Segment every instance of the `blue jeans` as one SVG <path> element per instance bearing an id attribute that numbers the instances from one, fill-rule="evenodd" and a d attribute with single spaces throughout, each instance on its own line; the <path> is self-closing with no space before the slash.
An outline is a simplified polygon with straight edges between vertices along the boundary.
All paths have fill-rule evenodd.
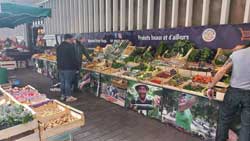
<path id="1" fill-rule="evenodd" d="M 74 70 L 62 70 L 58 72 L 60 73 L 59 74 L 61 85 L 60 84 L 61 90 L 61 95 L 67 97 L 72 95 L 72 85 L 73 87 L 72 83 L 74 79 L 76 71 Z"/>
<path id="2" fill-rule="evenodd" d="M 239 138 L 239 141 L 250 141 L 250 90 L 244 90 L 230 87 L 227 92 L 224 99 L 223 103 L 221 103 L 219 113 L 219 119 L 217 127 L 217 130 L 216 141 L 226 141 L 228 137 L 228 131 L 235 117 L 236 113 L 240 110 L 241 118 L 241 126 Z"/>

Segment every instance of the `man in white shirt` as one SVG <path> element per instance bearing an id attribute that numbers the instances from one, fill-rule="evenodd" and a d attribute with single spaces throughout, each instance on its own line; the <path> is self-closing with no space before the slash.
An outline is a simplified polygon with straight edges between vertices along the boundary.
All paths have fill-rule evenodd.
<path id="1" fill-rule="evenodd" d="M 213 79 L 213 82 L 209 86 L 207 93 L 208 99 L 212 99 L 214 95 L 214 87 L 219 80 L 232 68 L 232 74 L 230 84 L 230 86 L 227 91 L 223 101 L 220 106 L 218 123 L 217 130 L 216 141 L 227 141 L 228 137 L 228 131 L 236 113 L 239 109 L 241 112 L 241 126 L 239 138 L 239 141 L 250 141 L 250 47 L 247 46 L 243 49 L 238 50 L 233 52 L 229 59 L 227 61 L 222 68 L 218 71 Z M 242 48 L 238 46 L 237 48 Z"/>

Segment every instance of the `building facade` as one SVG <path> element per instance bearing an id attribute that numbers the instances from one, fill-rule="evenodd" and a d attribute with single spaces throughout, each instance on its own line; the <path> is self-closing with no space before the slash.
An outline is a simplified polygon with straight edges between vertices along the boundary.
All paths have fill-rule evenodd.
<path id="1" fill-rule="evenodd" d="M 125 31 L 130 30 L 138 30 L 149 29 L 166 28 L 185 27 L 207 25 L 230 24 L 248 23 L 250 20 L 250 0 L 47 0 L 40 3 L 41 7 L 52 8 L 52 17 L 48 18 L 43 21 L 38 21 L 33 23 L 34 26 L 44 25 L 46 34 L 54 34 L 77 33 L 100 32 Z"/>

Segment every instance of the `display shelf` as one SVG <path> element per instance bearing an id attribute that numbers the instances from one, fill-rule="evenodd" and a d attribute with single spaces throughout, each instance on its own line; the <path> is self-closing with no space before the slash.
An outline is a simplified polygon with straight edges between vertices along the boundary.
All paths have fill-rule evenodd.
<path id="1" fill-rule="evenodd" d="M 105 75 L 114 76 L 112 77 L 117 77 L 128 80 L 135 81 L 137 82 L 146 84 L 158 87 L 169 89 L 181 92 L 186 93 L 193 95 L 202 97 L 207 98 L 203 92 L 198 92 L 187 90 L 184 89 L 180 87 L 176 87 L 168 85 L 158 84 L 151 82 L 143 80 L 140 80 L 134 77 L 127 76 L 123 75 L 109 74 L 105 74 L 101 72 L 98 71 L 98 72 L 92 69 L 83 68 L 84 70 L 100 73 Z M 217 93 L 215 99 L 215 100 L 222 101 L 223 101 L 225 93 Z"/>
<path id="2" fill-rule="evenodd" d="M 119 78 L 133 81 L 150 85 L 158 87 L 163 88 L 169 89 L 181 92 L 186 93 L 193 95 L 202 97 L 207 98 L 207 96 L 202 92 L 198 92 L 182 89 L 184 88 L 174 87 L 169 85 L 163 84 L 158 84 L 151 82 L 150 82 L 147 80 L 141 80 L 134 77 L 126 76 L 122 74 L 125 72 L 120 72 L 116 69 L 113 71 L 108 72 L 103 70 L 107 69 L 109 68 L 105 68 L 99 69 L 98 67 L 92 66 L 94 67 L 88 68 L 83 67 L 84 70 L 93 72 L 114 77 L 118 77 Z M 179 69 L 178 67 L 177 72 L 182 74 L 183 75 L 191 76 L 198 75 L 212 76 L 211 72 L 207 72 L 188 70 L 180 68 Z M 216 95 L 215 100 L 219 101 L 223 101 L 225 93 L 217 92 Z M 228 85 L 224 83 L 220 82 L 216 85 L 219 86 L 228 87 Z M 163 67 L 167 70 L 170 70 L 174 68 L 175 67 Z M 44 59 L 47 61 L 49 60 Z"/>

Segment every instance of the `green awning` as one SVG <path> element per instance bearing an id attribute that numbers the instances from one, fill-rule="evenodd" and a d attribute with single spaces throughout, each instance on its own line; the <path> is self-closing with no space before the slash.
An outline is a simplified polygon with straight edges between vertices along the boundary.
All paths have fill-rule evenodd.
<path id="1" fill-rule="evenodd" d="M 36 20 L 38 20 L 42 18 L 49 17 L 51 16 L 51 9 L 47 8 L 43 8 L 30 6 L 17 4 L 13 3 L 0 3 L 0 28 L 2 27 L 6 27 L 13 28 L 19 25 L 26 23 L 31 23 Z"/>

